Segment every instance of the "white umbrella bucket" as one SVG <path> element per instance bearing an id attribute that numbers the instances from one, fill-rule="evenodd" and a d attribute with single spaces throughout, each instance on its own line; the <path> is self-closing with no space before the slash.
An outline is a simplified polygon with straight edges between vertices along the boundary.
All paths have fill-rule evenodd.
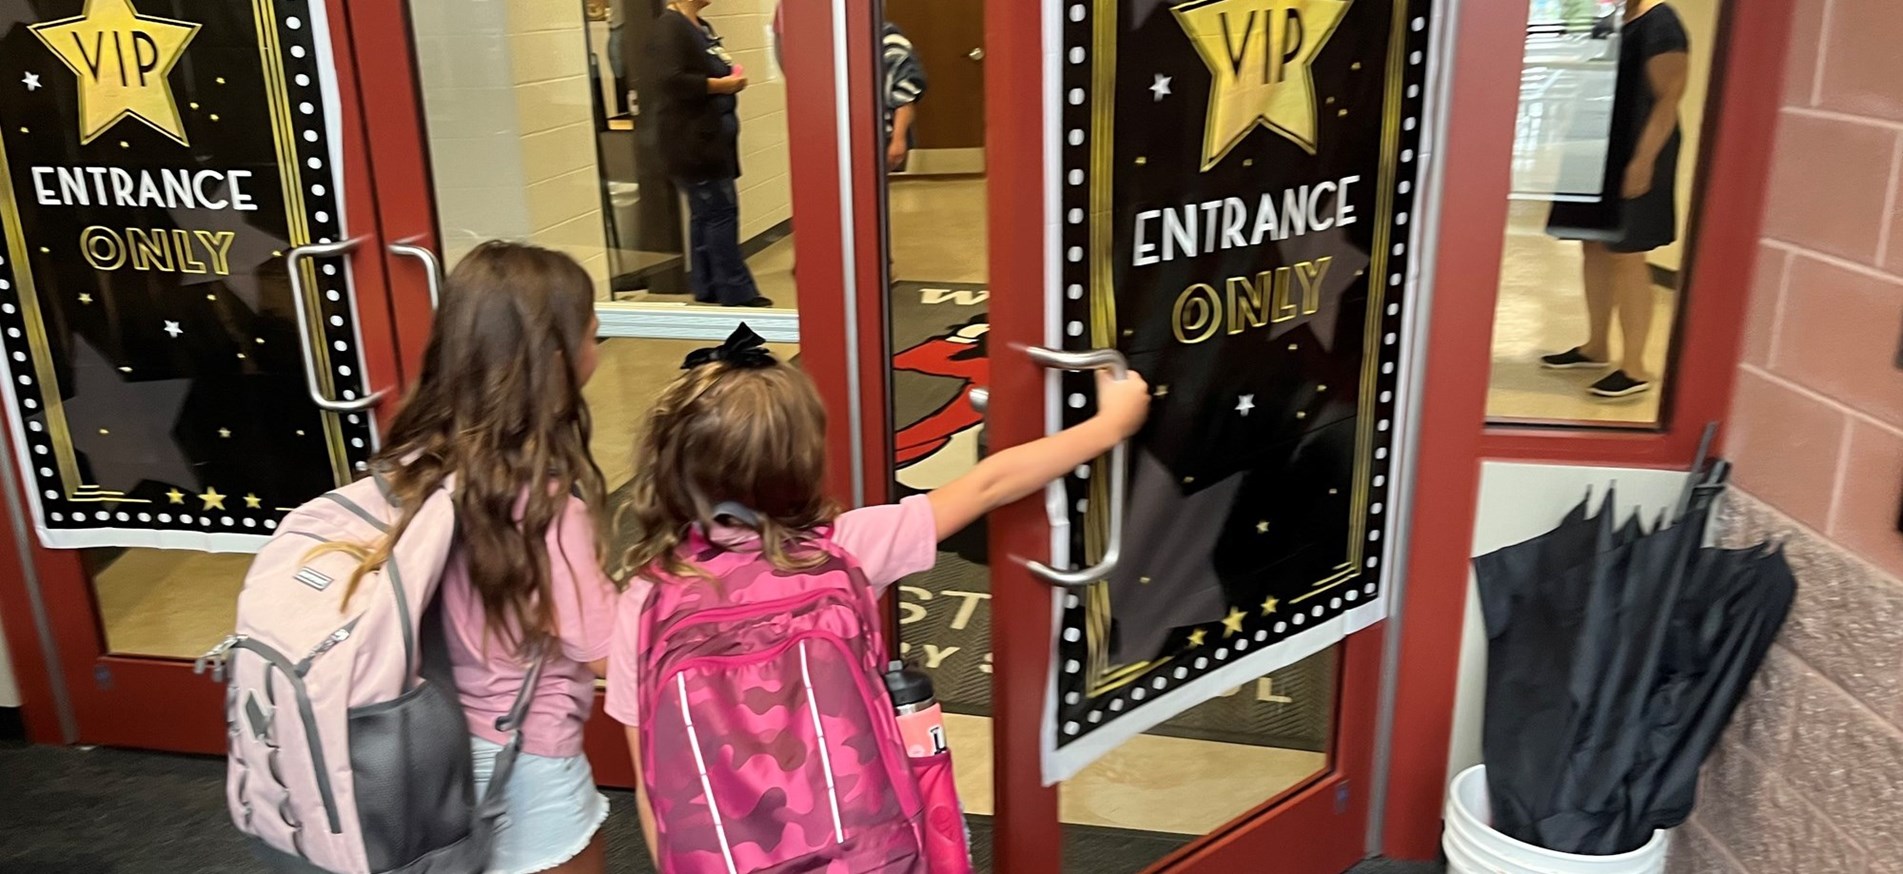
<path id="1" fill-rule="evenodd" d="M 1446 805 L 1443 844 L 1450 874 L 1664 874 L 1669 846 L 1669 832 L 1658 831 L 1644 847 L 1629 853 L 1610 856 L 1595 856 L 1561 853 L 1518 841 L 1492 828 L 1485 767 L 1478 765 L 1457 775 L 1450 788 Z"/>

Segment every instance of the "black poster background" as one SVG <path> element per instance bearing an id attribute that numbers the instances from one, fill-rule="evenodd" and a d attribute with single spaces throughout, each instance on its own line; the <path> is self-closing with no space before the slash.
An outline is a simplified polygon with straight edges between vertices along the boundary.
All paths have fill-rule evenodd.
<path id="1" fill-rule="evenodd" d="M 1066 349 L 1116 346 L 1154 387 L 1152 419 L 1131 445 L 1123 558 L 1107 582 L 1065 597 L 1057 649 L 1054 744 L 1046 778 L 1066 777 L 1109 746 L 1211 695 L 1299 660 L 1367 622 L 1377 602 L 1392 455 L 1404 290 L 1426 68 L 1427 0 L 1090 0 L 1062 6 L 1059 245 Z M 1228 14 L 1237 45 L 1251 14 L 1282 16 L 1293 6 L 1309 25 L 1304 38 L 1327 37 L 1312 63 L 1314 149 L 1261 124 L 1211 164 L 1204 148 L 1215 78 L 1179 18 L 1187 10 Z M 1279 215 L 1285 190 L 1346 179 L 1354 224 L 1145 266 L 1134 264 L 1138 213 L 1236 197 L 1247 205 L 1251 229 L 1263 194 L 1271 192 Z M 1263 325 L 1230 318 L 1226 280 L 1329 258 L 1314 312 Z M 1107 531 L 1107 467 L 1101 460 L 1069 478 L 1074 566 L 1097 560 Z M 1222 295 L 1222 327 L 1198 342 L 1202 330 L 1179 331 L 1178 297 L 1200 282 Z M 1091 376 L 1074 374 L 1062 379 L 1064 423 L 1075 424 L 1093 412 Z M 1145 240 L 1155 243 L 1161 224 L 1152 222 Z M 1340 14 L 1332 32 L 1316 25 Z"/>
<path id="2" fill-rule="evenodd" d="M 237 550 L 254 546 L 287 510 L 347 479 L 369 453 L 373 430 L 368 415 L 323 415 L 308 399 L 283 253 L 295 245 L 338 239 L 342 228 L 323 78 L 322 8 L 299 0 L 198 2 L 130 0 L 138 19 L 108 18 L 127 0 L 0 0 L 0 258 L 0 318 L 8 379 L 9 418 L 32 492 L 41 538 L 50 546 L 156 546 Z M 30 26 L 80 24 L 87 47 L 106 46 L 99 76 L 118 77 L 112 39 L 143 28 L 197 26 L 168 75 L 148 87 L 168 89 L 182 121 L 184 144 L 138 116 L 122 117 L 82 143 L 81 77 L 94 75 L 86 64 L 70 68 Z M 35 186 L 34 167 L 112 167 L 130 171 L 251 171 L 239 185 L 257 206 L 252 212 L 194 204 L 90 205 L 44 205 Z M 341 262 L 319 260 L 305 272 L 321 378 L 333 397 L 357 397 L 365 390 L 351 291 Z M 109 244 L 95 244 L 107 258 L 89 263 L 81 239 L 88 228 L 107 228 L 124 243 L 127 230 L 231 232 L 226 276 L 202 247 L 189 258 L 112 265 Z M 228 198 L 227 184 L 212 182 L 206 193 Z M 119 21 L 99 37 L 94 22 Z"/>

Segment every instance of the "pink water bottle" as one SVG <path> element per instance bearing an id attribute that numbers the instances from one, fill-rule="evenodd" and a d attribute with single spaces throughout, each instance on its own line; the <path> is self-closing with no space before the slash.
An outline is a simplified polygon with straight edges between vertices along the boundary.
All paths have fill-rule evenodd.
<path id="1" fill-rule="evenodd" d="M 970 845 L 959 798 L 942 716 L 929 675 L 895 660 L 890 663 L 884 679 L 894 704 L 901 735 L 919 790 L 924 813 L 919 827 L 930 874 L 971 874 Z"/>
<path id="2" fill-rule="evenodd" d="M 885 682 L 894 704 L 897 720 L 909 757 L 924 758 L 948 751 L 941 706 L 937 703 L 930 675 L 898 661 L 889 664 Z"/>

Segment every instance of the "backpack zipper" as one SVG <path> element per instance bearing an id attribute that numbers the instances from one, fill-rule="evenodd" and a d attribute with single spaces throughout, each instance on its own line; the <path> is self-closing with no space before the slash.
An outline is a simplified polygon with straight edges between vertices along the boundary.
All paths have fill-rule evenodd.
<path id="1" fill-rule="evenodd" d="M 833 589 L 818 589 L 790 597 L 767 601 L 746 603 L 695 611 L 671 619 L 656 631 L 649 646 L 656 646 L 670 639 L 681 630 L 722 621 L 738 616 L 790 613 L 795 608 L 830 600 L 857 612 L 857 608 L 847 593 Z"/>
<path id="2" fill-rule="evenodd" d="M 323 639 L 295 666 L 299 677 L 307 674 L 315 660 L 350 638 L 354 629 L 362 617 L 358 616 Z"/>
<path id="3" fill-rule="evenodd" d="M 194 661 L 194 675 L 204 675 L 209 671 L 214 682 L 226 682 L 230 650 L 246 639 L 245 635 L 235 633 L 228 636 L 217 645 Z"/>

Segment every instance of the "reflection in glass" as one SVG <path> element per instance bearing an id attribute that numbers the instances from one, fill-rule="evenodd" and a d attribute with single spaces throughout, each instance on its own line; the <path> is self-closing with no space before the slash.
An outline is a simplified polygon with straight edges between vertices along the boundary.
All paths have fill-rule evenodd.
<path id="1" fill-rule="evenodd" d="M 714 268 L 691 253 L 691 211 L 665 155 L 670 144 L 704 141 L 714 123 L 739 171 L 719 190 L 739 259 L 755 278 L 758 291 L 785 311 L 796 307 L 791 235 L 792 202 L 787 142 L 786 83 L 775 62 L 769 21 L 773 0 L 725 0 L 699 8 L 701 21 L 719 38 L 699 43 L 703 90 L 718 56 L 745 72 L 747 87 L 737 94 L 700 93 L 701 105 L 719 96 L 730 113 L 671 113 L 657 88 L 648 86 L 650 48 L 670 33 L 700 40 L 703 34 L 660 0 L 583 0 L 551 4 L 521 0 L 474 4 L 443 0 L 414 0 L 410 5 L 431 161 L 432 179 L 446 267 L 486 238 L 524 240 L 574 255 L 596 278 L 600 300 L 647 305 L 630 311 L 663 319 L 695 304 L 695 271 L 710 277 Z"/>
<path id="2" fill-rule="evenodd" d="M 1679 271 L 1712 43 L 1715 39 L 1719 0 L 1629 0 L 1625 3 L 1537 2 L 1528 34 L 1514 152 L 1513 190 L 1496 315 L 1489 414 L 1495 420 L 1653 425 L 1658 417 L 1679 297 Z"/>

